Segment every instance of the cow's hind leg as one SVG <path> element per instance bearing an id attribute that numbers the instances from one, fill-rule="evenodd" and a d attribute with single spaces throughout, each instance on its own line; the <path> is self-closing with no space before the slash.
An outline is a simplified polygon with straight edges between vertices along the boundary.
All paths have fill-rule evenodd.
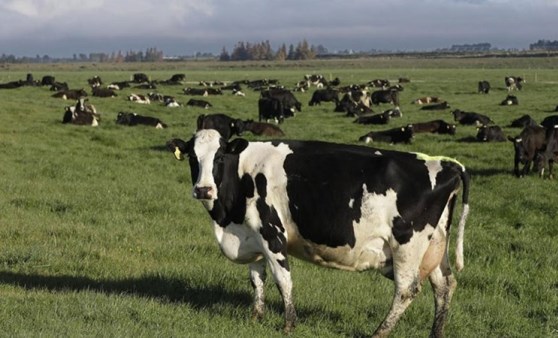
<path id="1" fill-rule="evenodd" d="M 249 265 L 250 277 L 250 281 L 254 291 L 253 318 L 257 320 L 263 318 L 265 307 L 264 287 L 266 276 L 266 261 L 262 259 Z"/>
<path id="2" fill-rule="evenodd" d="M 435 304 L 435 316 L 430 335 L 430 337 L 443 337 L 444 333 L 444 326 L 447 319 L 450 304 L 452 296 L 457 286 L 457 283 L 449 267 L 448 261 L 444 257 L 444 262 L 430 274 L 429 278 L 433 289 Z"/>

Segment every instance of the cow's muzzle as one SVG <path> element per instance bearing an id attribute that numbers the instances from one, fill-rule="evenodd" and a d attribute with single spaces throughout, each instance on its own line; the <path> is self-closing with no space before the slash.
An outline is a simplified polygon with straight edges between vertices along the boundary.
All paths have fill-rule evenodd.
<path id="1" fill-rule="evenodd" d="M 204 199 L 208 200 L 213 199 L 213 189 L 210 187 L 200 187 L 196 186 L 193 190 L 193 197 L 197 199 Z"/>

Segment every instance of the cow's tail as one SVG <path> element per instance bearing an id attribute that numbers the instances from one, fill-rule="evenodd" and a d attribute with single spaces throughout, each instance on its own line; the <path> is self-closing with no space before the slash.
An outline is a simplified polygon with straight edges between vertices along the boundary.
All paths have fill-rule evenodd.
<path id="1" fill-rule="evenodd" d="M 465 224 L 468 217 L 469 211 L 469 205 L 468 201 L 469 189 L 470 176 L 463 166 L 460 174 L 461 178 L 463 187 L 462 196 L 462 206 L 463 204 L 462 213 L 459 221 L 458 228 L 456 248 L 456 267 L 457 271 L 461 271 L 464 266 L 464 259 L 463 250 L 464 236 Z"/>

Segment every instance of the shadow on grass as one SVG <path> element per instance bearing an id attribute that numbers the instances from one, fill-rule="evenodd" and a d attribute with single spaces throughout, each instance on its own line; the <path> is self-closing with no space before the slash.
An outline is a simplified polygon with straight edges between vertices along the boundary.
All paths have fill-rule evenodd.
<path id="1" fill-rule="evenodd" d="M 0 283 L 13 285 L 28 290 L 45 290 L 51 292 L 81 291 L 120 295 L 136 296 L 159 300 L 163 302 L 180 303 L 188 304 L 192 309 L 205 311 L 220 308 L 222 304 L 245 307 L 247 314 L 252 312 L 252 292 L 233 291 L 222 283 L 212 284 L 208 283 L 202 286 L 189 283 L 187 279 L 178 279 L 159 276 L 149 276 L 118 280 L 96 280 L 86 277 L 26 275 L 27 274 L 0 271 Z M 298 317 L 308 323 L 314 319 L 326 317 L 333 325 L 343 320 L 341 314 L 333 310 L 324 311 L 323 309 L 297 306 Z M 267 301 L 267 311 L 283 314 L 284 309 L 282 302 Z"/>
<path id="2" fill-rule="evenodd" d="M 182 280 L 157 276 L 147 276 L 139 278 L 116 280 L 96 280 L 85 277 L 28 275 L 19 273 L 5 272 L 0 272 L 0 283 L 14 285 L 29 290 L 47 290 L 53 292 L 76 291 L 88 291 L 108 294 L 127 295 L 158 299 L 165 301 L 186 303 L 196 309 L 206 309 L 219 303 L 226 303 L 250 307 L 253 298 L 249 293 L 240 291 L 231 291 L 224 285 L 210 284 L 201 286 L 189 284 L 187 280 Z"/>

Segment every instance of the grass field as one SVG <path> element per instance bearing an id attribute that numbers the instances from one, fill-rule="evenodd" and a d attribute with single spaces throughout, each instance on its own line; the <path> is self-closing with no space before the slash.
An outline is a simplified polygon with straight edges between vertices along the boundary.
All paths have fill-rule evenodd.
<path id="1" fill-rule="evenodd" d="M 215 106 L 209 110 L 188 107 L 168 108 L 156 103 L 142 106 L 125 100 L 130 92 L 145 93 L 149 90 L 124 89 L 115 99 L 89 98 L 103 116 L 98 128 L 62 125 L 63 107 L 74 103 L 53 98 L 46 87 L 27 87 L 0 91 L 0 294 L 0 336 L 29 337 L 33 336 L 246 337 L 280 337 L 283 323 L 282 302 L 271 278 L 267 278 L 267 317 L 261 322 L 250 321 L 252 292 L 246 266 L 232 264 L 221 255 L 212 234 L 209 217 L 200 203 L 192 198 L 188 164 L 174 160 L 162 147 L 172 137 L 188 138 L 192 134 L 198 114 L 218 112 L 245 119 L 256 118 L 258 93 L 245 89 L 246 97 L 224 96 L 205 98 Z M 521 179 L 512 176 L 513 148 L 510 142 L 484 144 L 471 141 L 477 129 L 458 125 L 456 136 L 419 134 L 411 145 L 373 144 L 377 147 L 449 156 L 458 159 L 472 174 L 470 201 L 471 211 L 465 234 L 465 269 L 456 275 L 458 283 L 446 329 L 447 337 L 558 337 L 558 182 L 531 175 Z M 362 126 L 335 112 L 331 103 L 308 107 L 311 92 L 295 94 L 303 104 L 303 112 L 281 125 L 288 138 L 354 143 L 366 132 L 434 119 L 453 120 L 450 111 L 457 108 L 489 115 L 508 135 L 515 136 L 521 131 L 506 127 L 513 119 L 527 113 L 538 121 L 551 114 L 558 103 L 558 59 L 550 58 L 452 59 L 390 59 L 271 63 L 214 63 L 208 62 L 141 64 L 1 65 L 0 83 L 21 79 L 30 71 L 37 79 L 50 74 L 74 88 L 87 88 L 86 79 L 98 74 L 106 82 L 128 80 L 133 72 L 144 72 L 153 79 L 165 80 L 175 73 L 185 73 L 190 87 L 201 81 L 274 78 L 290 88 L 307 73 L 320 73 L 329 78 L 339 77 L 344 85 L 382 78 L 410 77 L 401 96 L 403 117 L 392 120 L 388 126 Z M 293 337 L 358 337 L 371 334 L 389 310 L 394 284 L 375 272 L 353 273 L 325 269 L 292 259 L 291 264 L 299 321 Z M 433 295 L 427 283 L 393 332 L 394 337 L 427 337 L 433 317 Z M 170 126 L 162 131 L 147 127 L 125 127 L 114 123 L 118 111 L 131 111 L 160 118 Z M 521 75 L 527 81 L 522 92 L 516 92 L 520 105 L 509 107 L 498 105 L 507 95 L 503 81 L 505 75 Z M 449 111 L 423 112 L 410 101 L 425 95 L 442 97 L 452 105 Z M 157 91 L 185 103 L 190 97 L 182 95 L 183 86 L 160 86 Z M 478 80 L 489 80 L 494 88 L 488 96 L 475 93 Z"/>

